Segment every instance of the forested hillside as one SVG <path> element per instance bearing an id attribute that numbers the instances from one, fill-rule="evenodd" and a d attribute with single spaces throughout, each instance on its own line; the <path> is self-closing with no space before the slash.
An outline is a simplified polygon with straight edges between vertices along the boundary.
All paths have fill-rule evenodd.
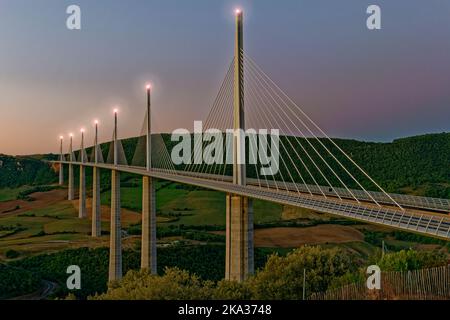
<path id="1" fill-rule="evenodd" d="M 397 139 L 390 143 L 382 143 L 366 142 L 344 139 L 335 139 L 334 142 L 348 154 L 376 181 L 389 192 L 404 193 L 435 197 L 450 198 L 450 133 L 440 133 Z M 12 157 L 0 155 L 0 188 L 34 184 L 46 184 L 56 180 L 56 176 L 49 166 L 36 157 Z M 281 150 L 281 156 L 287 159 L 286 152 L 290 153 L 293 159 L 297 159 L 299 154 L 320 185 L 326 185 L 309 158 L 305 156 L 304 149 L 308 152 L 334 186 L 341 186 L 336 178 L 314 151 L 313 147 L 321 151 L 323 157 L 340 176 L 349 187 L 358 187 L 352 180 L 322 148 L 317 140 L 309 140 L 299 139 L 300 143 L 292 138 L 281 137 L 285 146 L 290 146 L 285 150 Z M 368 190 L 376 190 L 375 186 L 356 169 L 328 140 L 320 140 L 352 173 Z M 128 164 L 137 165 L 133 161 L 145 159 L 143 150 L 135 154 L 139 138 L 130 138 L 122 141 L 123 147 Z M 280 173 L 276 176 L 276 180 L 282 180 L 282 176 L 287 177 L 291 176 L 296 180 L 301 182 L 298 172 L 292 169 L 292 165 L 280 163 Z M 110 142 L 102 144 L 103 157 L 107 162 L 110 146 Z M 170 141 L 170 135 L 166 134 L 162 136 L 170 152 L 175 143 Z M 303 177 L 307 183 L 313 183 L 299 162 L 296 166 L 303 171 Z M 247 176 L 256 177 L 255 166 L 247 166 Z M 108 176 L 102 176 L 102 186 L 106 187 L 108 183 Z M 53 154 L 41 157 L 56 158 Z M 231 175 L 231 165 L 226 169 Z M 86 153 L 91 154 L 93 149 L 88 149 Z"/>
<path id="2" fill-rule="evenodd" d="M 56 174 L 49 164 L 42 161 L 44 159 L 49 159 L 53 156 L 41 156 L 19 157 L 8 156 L 0 154 L 0 188 L 13 188 L 25 185 L 40 185 L 49 184 L 56 181 Z"/>
<path id="3" fill-rule="evenodd" d="M 378 183 L 389 192 L 404 193 L 433 197 L 450 198 L 450 133 L 424 135 L 399 139 L 389 143 L 366 142 L 346 139 L 334 139 L 335 143 L 342 149 Z M 283 150 L 280 146 L 281 156 L 288 160 L 287 151 L 293 159 L 297 159 L 299 154 L 320 185 L 326 185 L 326 181 L 324 181 L 302 149 L 300 143 L 309 154 L 314 161 L 326 175 L 334 186 L 342 186 L 339 182 L 314 151 L 313 147 L 320 151 L 323 157 L 339 175 L 348 186 L 358 188 L 355 183 L 320 145 L 319 141 L 312 139 L 299 139 L 300 144 L 293 138 L 281 137 L 287 150 Z M 362 173 L 357 170 L 346 157 L 342 155 L 332 143 L 324 138 L 320 140 L 362 184 L 365 188 L 376 191 L 377 189 Z M 136 158 L 135 151 L 138 141 L 137 137 L 121 141 L 129 164 Z M 286 165 L 280 164 L 280 172 L 275 179 L 282 181 L 282 174 L 284 178 L 292 176 L 296 181 L 302 182 L 296 171 L 292 169 L 292 165 L 286 161 Z M 255 166 L 247 164 L 247 176 L 256 178 Z M 174 145 L 170 140 L 170 135 L 163 135 L 169 153 Z M 303 176 L 307 183 L 314 183 L 305 172 L 300 163 L 296 166 L 303 170 Z M 109 149 L 109 144 L 103 144 L 102 149 L 106 160 Z M 231 175 L 231 166 L 228 166 L 227 171 Z"/>

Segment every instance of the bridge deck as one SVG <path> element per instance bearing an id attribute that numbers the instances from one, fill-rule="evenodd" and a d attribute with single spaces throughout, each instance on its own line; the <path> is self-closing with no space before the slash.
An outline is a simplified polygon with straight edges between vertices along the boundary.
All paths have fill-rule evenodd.
<path id="1" fill-rule="evenodd" d="M 433 211 L 449 211 L 449 200 L 397 195 L 393 195 L 398 202 L 408 208 L 404 210 L 391 206 L 382 194 L 372 193 L 382 205 L 378 206 L 372 203 L 363 202 L 359 203 L 353 200 L 341 190 L 342 200 L 331 196 L 332 191 L 325 189 L 327 198 L 317 194 L 302 193 L 273 188 L 272 186 L 261 187 L 251 180 L 249 185 L 241 186 L 233 184 L 228 181 L 220 181 L 209 175 L 201 175 L 190 173 L 153 169 L 148 172 L 145 168 L 106 164 L 101 164 L 73 162 L 65 162 L 53 161 L 57 163 L 91 166 L 110 170 L 114 169 L 119 171 L 157 178 L 229 193 L 235 194 L 282 204 L 304 208 L 348 218 L 395 228 L 450 240 L 450 218 L 448 214 L 439 214 Z M 361 200 L 365 200 L 362 195 Z"/>

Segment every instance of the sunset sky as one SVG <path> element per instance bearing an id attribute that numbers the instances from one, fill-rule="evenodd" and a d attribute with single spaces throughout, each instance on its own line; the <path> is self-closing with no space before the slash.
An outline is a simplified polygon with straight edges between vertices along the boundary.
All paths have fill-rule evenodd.
<path id="1" fill-rule="evenodd" d="M 151 81 L 154 87 L 153 112 L 161 129 L 192 128 L 194 120 L 203 120 L 210 108 L 233 55 L 234 8 L 239 6 L 245 11 L 245 50 L 286 93 L 295 101 L 331 136 L 376 141 L 390 141 L 395 138 L 426 133 L 450 131 L 450 0 L 398 0 L 394 1 L 366 0 L 257 0 L 252 1 L 236 0 L 95 0 L 0 0 L 0 154 L 25 154 L 57 152 L 59 134 L 76 133 L 75 145 L 79 143 L 79 129 L 86 127 L 88 141 L 92 140 L 92 120 L 100 119 L 103 142 L 111 138 L 112 110 L 115 105 L 120 106 L 120 137 L 135 136 L 140 132 L 145 105 L 144 83 Z M 82 30 L 70 32 L 66 27 L 66 7 L 71 4 L 80 5 L 82 12 Z M 366 26 L 366 9 L 371 4 L 378 4 L 382 11 L 382 30 L 369 31 Z"/>

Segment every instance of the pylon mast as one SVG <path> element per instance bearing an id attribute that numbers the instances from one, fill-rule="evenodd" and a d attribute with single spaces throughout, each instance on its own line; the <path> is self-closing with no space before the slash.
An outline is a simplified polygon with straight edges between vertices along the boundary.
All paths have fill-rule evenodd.
<path id="1" fill-rule="evenodd" d="M 244 72 L 243 49 L 243 12 L 239 10 L 236 13 L 236 27 L 234 61 L 234 112 L 233 116 L 234 122 L 234 129 L 235 133 L 233 141 L 233 184 L 246 185 L 245 154 L 245 134 L 243 137 L 241 132 L 245 131 L 244 102 Z"/>
<path id="2" fill-rule="evenodd" d="M 148 171 L 151 169 L 151 88 L 149 84 L 147 87 L 147 133 L 146 162 L 146 167 Z"/>

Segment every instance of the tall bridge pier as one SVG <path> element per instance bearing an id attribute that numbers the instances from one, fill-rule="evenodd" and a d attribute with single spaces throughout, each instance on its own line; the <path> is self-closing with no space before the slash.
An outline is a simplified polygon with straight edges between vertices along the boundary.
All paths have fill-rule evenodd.
<path id="1" fill-rule="evenodd" d="M 228 194 L 226 197 L 226 259 L 225 278 L 228 280 L 243 281 L 254 272 L 253 226 L 253 204 L 252 199 L 238 195 Z M 243 12 L 237 9 L 236 17 L 235 53 L 234 66 L 234 124 L 233 151 L 233 183 L 244 186 L 246 185 L 245 150 L 245 136 L 241 136 L 245 130 L 244 95 L 244 81 L 243 46 Z"/>
<path id="2" fill-rule="evenodd" d="M 80 169 L 79 191 L 79 218 L 82 219 L 86 218 L 87 213 L 86 204 L 86 168 L 83 164 L 85 161 L 84 137 L 84 129 L 82 129 L 81 132 L 81 140 L 80 161 L 81 162 Z"/>
<path id="3" fill-rule="evenodd" d="M 72 162 L 74 162 L 73 151 L 73 136 L 74 135 L 70 134 L 70 145 L 69 149 L 70 155 L 69 154 L 70 162 L 68 170 L 68 199 L 69 201 L 74 200 L 74 177 L 73 166 Z"/>
<path id="4" fill-rule="evenodd" d="M 63 160 L 64 162 L 63 147 L 63 136 L 61 136 L 60 139 L 60 156 L 59 173 L 59 184 L 61 187 L 64 183 L 63 162 L 62 164 Z"/>
<path id="5" fill-rule="evenodd" d="M 109 281 L 118 280 L 122 278 L 122 255 L 121 232 L 121 212 L 120 189 L 120 172 L 114 168 L 111 172 L 111 202 L 110 237 L 110 247 L 109 270 Z M 117 110 L 114 110 L 114 166 L 118 166 L 118 151 L 117 128 Z"/>
<path id="6" fill-rule="evenodd" d="M 142 184 L 142 228 L 141 251 L 141 269 L 146 269 L 152 274 L 157 274 L 157 253 L 156 244 L 157 240 L 156 235 L 156 206 L 155 183 L 154 179 L 148 176 L 143 176 Z M 151 171 L 151 91 L 151 86 L 147 84 L 147 121 L 146 144 L 146 167 L 147 171 Z"/>
<path id="7" fill-rule="evenodd" d="M 92 231 L 92 237 L 101 237 L 101 213 L 100 190 L 100 170 L 97 166 L 93 166 L 93 178 L 92 201 L 92 228 L 91 233 Z M 96 165 L 98 162 L 98 120 L 95 123 L 95 129 L 94 152 L 94 161 Z"/>

